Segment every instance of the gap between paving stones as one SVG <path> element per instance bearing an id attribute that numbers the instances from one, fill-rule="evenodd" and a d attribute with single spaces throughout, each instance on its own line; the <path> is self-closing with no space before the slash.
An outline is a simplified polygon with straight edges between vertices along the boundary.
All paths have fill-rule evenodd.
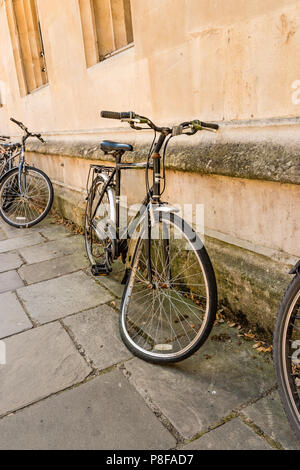
<path id="1" fill-rule="evenodd" d="M 29 313 L 24 304 L 17 291 L 14 291 L 15 294 L 20 304 L 28 318 L 32 324 L 33 326 L 33 328 L 36 328 L 40 325 L 36 322 L 35 322 Z"/>
<path id="2" fill-rule="evenodd" d="M 270 446 L 277 450 L 284 450 L 284 447 L 278 442 L 273 439 L 268 435 L 255 423 L 247 417 L 242 413 L 239 415 L 242 421 L 248 426 L 258 435 L 266 440 Z"/>

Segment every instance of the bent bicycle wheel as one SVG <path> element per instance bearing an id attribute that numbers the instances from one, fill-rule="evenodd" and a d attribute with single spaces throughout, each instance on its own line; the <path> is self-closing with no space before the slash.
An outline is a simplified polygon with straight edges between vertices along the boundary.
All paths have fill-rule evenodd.
<path id="1" fill-rule="evenodd" d="M 215 320 L 217 305 L 217 290 L 214 272 L 208 255 L 200 239 L 193 229 L 184 221 L 174 214 L 160 213 L 155 212 L 155 223 L 151 223 L 150 238 L 144 223 L 140 230 L 133 256 L 129 275 L 122 299 L 120 322 L 120 330 L 122 339 L 130 351 L 143 360 L 154 363 L 168 363 L 181 361 L 196 352 L 209 336 Z"/>
<path id="2" fill-rule="evenodd" d="M 300 437 L 300 276 L 298 275 L 292 280 L 287 289 L 280 305 L 277 317 L 274 335 L 274 350 L 273 355 L 279 394 L 289 421 L 299 440 Z"/>
<path id="3" fill-rule="evenodd" d="M 13 227 L 22 228 L 29 228 L 39 223 L 46 217 L 50 210 L 52 205 L 54 196 L 52 183 L 46 174 L 37 168 L 25 166 L 20 175 L 18 168 L 13 169 L 4 175 L 0 181 L 0 214 L 4 221 Z"/>

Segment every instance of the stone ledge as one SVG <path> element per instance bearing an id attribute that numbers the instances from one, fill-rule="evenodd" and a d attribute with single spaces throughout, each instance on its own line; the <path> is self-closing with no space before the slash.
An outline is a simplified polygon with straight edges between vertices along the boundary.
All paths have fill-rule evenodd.
<path id="1" fill-rule="evenodd" d="M 167 169 L 205 174 L 212 174 L 249 179 L 273 181 L 281 183 L 300 184 L 300 149 L 298 145 L 285 145 L 269 142 L 232 143 L 227 142 L 209 143 L 186 144 L 180 143 L 169 145 L 166 163 Z M 51 155 L 57 155 L 69 157 L 111 162 L 115 160 L 109 155 L 104 155 L 96 142 L 77 142 L 53 141 L 48 143 L 46 147 L 36 142 L 30 142 L 27 147 L 29 152 Z M 149 148 L 149 143 L 129 141 L 135 148 L 135 153 L 127 154 L 123 161 L 130 162 L 145 161 Z"/>

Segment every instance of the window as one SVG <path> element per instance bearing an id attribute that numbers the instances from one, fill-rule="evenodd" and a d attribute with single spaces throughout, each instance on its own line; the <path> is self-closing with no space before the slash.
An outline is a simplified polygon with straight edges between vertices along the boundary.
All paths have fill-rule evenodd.
<path id="1" fill-rule="evenodd" d="M 13 49 L 21 95 L 23 96 L 44 85 L 48 82 L 41 30 L 37 11 L 36 0 L 7 0 L 7 14 Z"/>
<path id="2" fill-rule="evenodd" d="M 133 42 L 133 35 L 130 0 L 79 0 L 79 4 L 81 16 L 84 43 L 87 66 L 89 67 L 103 60 L 116 51 L 121 50 Z"/>

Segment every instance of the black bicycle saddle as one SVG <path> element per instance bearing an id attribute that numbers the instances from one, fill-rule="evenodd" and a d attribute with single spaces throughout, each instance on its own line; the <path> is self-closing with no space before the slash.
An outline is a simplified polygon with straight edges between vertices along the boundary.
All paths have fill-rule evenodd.
<path id="1" fill-rule="evenodd" d="M 101 144 L 101 150 L 105 152 L 105 153 L 109 153 L 109 152 L 122 150 L 125 151 L 133 151 L 133 146 L 129 145 L 130 144 L 125 144 L 109 141 L 103 141 Z"/>

